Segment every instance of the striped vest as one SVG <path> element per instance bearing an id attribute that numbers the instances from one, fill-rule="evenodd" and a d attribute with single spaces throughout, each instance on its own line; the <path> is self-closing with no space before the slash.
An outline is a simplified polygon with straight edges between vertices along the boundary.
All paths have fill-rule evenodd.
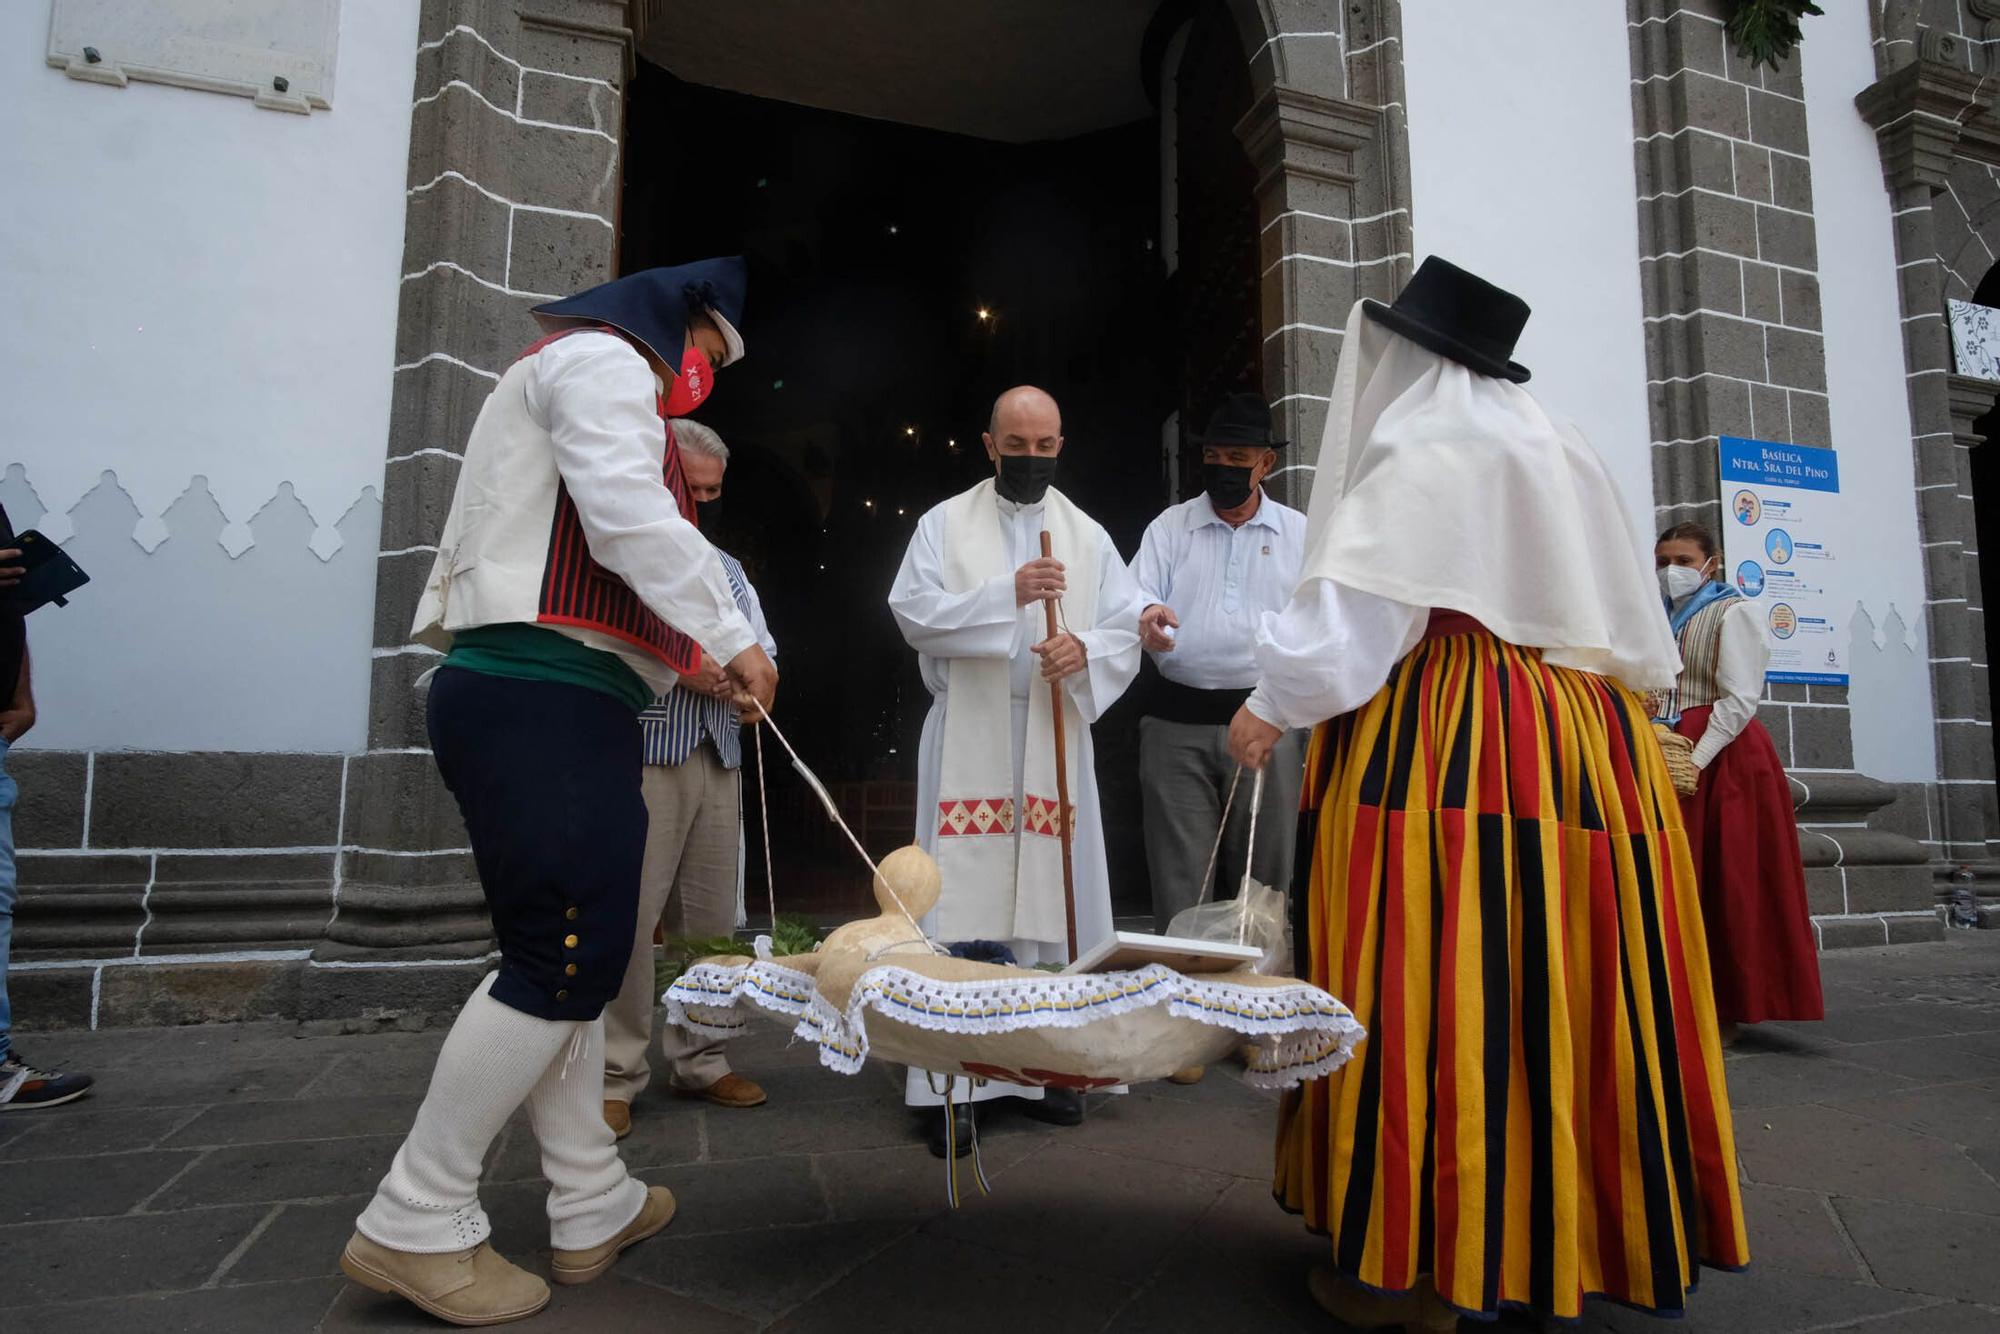
<path id="1" fill-rule="evenodd" d="M 1716 678 L 1724 621 L 1729 612 L 1741 599 L 1729 596 L 1713 602 L 1691 617 L 1678 633 L 1677 642 L 1683 661 L 1683 671 L 1674 689 L 1667 697 L 1667 710 L 1663 716 L 1677 717 L 1686 709 L 1711 705 L 1723 695 Z"/>
<path id="2" fill-rule="evenodd" d="M 724 769 L 735 770 L 741 763 L 740 727 L 734 707 L 727 702 L 678 685 L 640 714 L 643 740 L 643 763 L 671 767 L 684 763 L 706 738 L 712 742 Z M 738 606 L 747 618 L 752 614 L 745 575 L 739 561 L 718 549 L 717 553 Z"/>
<path id="3" fill-rule="evenodd" d="M 699 664 L 701 650 L 694 641 L 653 614 L 623 580 L 603 568 L 592 558 L 577 511 L 564 483 L 558 487 L 536 619 L 538 623 L 584 628 L 607 634 L 643 649 L 679 673 L 690 672 Z M 670 417 L 666 417 L 663 398 L 658 405 L 665 433 L 664 480 L 685 520 L 694 525 L 698 521 L 684 476 Z M 520 356 L 526 358 L 579 329 L 561 330 L 532 344 Z"/>

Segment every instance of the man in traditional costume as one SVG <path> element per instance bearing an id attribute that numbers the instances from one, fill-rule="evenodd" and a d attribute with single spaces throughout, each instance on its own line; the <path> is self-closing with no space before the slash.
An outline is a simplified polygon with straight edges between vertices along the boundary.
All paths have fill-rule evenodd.
<path id="1" fill-rule="evenodd" d="M 1637 691 L 1671 687 L 1680 666 L 1620 495 L 1598 455 L 1519 386 L 1529 372 L 1509 359 L 1529 309 L 1520 299 L 1433 257 L 1391 307 L 1359 302 L 1348 320 L 1311 502 L 1302 582 L 1284 612 L 1266 617 L 1255 646 L 1261 682 L 1232 725 L 1232 753 L 1260 765 L 1285 729 L 1319 723 L 1308 751 L 1302 820 L 1312 848 L 1298 933 L 1311 980 L 1346 1000 L 1370 1032 L 1355 1061 L 1286 1097 L 1280 1116 L 1275 1195 L 1332 1240 L 1332 1265 L 1310 1276 L 1314 1297 L 1348 1325 L 1439 1329 L 1510 1306 L 1573 1319 L 1592 1293 L 1660 1313 L 1682 1312 L 1700 1264 L 1737 1268 L 1748 1260 L 1700 904 L 1675 792 Z"/>
<path id="2" fill-rule="evenodd" d="M 1149 525 L 1130 569 L 1146 606 L 1140 617 L 1142 641 L 1158 672 L 1141 724 L 1140 782 L 1156 930 L 1166 932 L 1173 917 L 1213 892 L 1227 898 L 1248 860 L 1257 882 L 1282 889 L 1289 887 L 1295 835 L 1287 819 L 1261 821 L 1251 850 L 1248 786 L 1231 799 L 1239 771 L 1228 753 L 1228 723 L 1258 680 L 1251 648 L 1262 615 L 1282 609 L 1296 585 L 1304 549 L 1305 515 L 1266 496 L 1261 487 L 1286 442 L 1273 436 L 1270 408 L 1258 394 L 1229 395 L 1214 413 L 1201 438 L 1204 493 L 1168 509 Z M 1299 729 L 1282 738 L 1266 771 L 1265 804 L 1278 812 L 1296 809 L 1307 733 Z M 1198 1066 L 1174 1075 L 1176 1082 L 1192 1083 L 1203 1073 Z M 1217 844 L 1226 805 L 1230 824 Z"/>
<path id="3" fill-rule="evenodd" d="M 681 938 L 726 938 L 736 927 L 741 865 L 741 728 L 732 685 L 720 664 L 704 653 L 699 666 L 641 714 L 644 755 L 642 786 L 649 818 L 633 949 L 620 991 L 606 1010 L 605 1119 L 620 1140 L 631 1131 L 631 1106 L 652 1081 L 648 1055 L 661 989 L 656 979 L 653 943 L 656 928 Z M 730 1068 L 724 1039 L 668 1024 L 661 1041 L 668 1085 L 675 1093 L 726 1108 L 752 1108 L 767 1101 L 763 1088 Z M 691 418 L 674 423 L 683 470 L 702 528 L 709 533 L 719 511 L 729 452 L 719 434 Z M 737 559 L 717 549 L 738 609 L 747 617 L 767 655 L 777 656 L 755 588 Z"/>
<path id="4" fill-rule="evenodd" d="M 1764 617 L 1757 605 L 1723 579 L 1721 553 L 1714 536 L 1698 524 L 1685 523 L 1662 532 L 1655 549 L 1660 589 L 1685 668 L 1671 693 L 1663 699 L 1662 720 L 1693 743 L 1691 759 L 1700 776 L 1696 790 L 1681 803 L 1701 893 L 1717 1011 L 1725 1046 L 1735 1041 L 1739 1023 L 1822 1020 L 1824 1006 L 1790 783 L 1770 735 L 1756 718 L 1771 654 Z"/>
<path id="5" fill-rule="evenodd" d="M 984 441 L 996 475 L 931 509 L 918 521 L 888 602 L 934 697 L 921 734 L 916 841 L 937 859 L 944 882 L 931 933 L 943 942 L 999 941 L 1022 963 L 1068 962 L 1050 682 L 1062 682 L 1079 949 L 1106 937 L 1112 929 L 1110 890 L 1088 727 L 1120 697 L 1138 670 L 1139 592 L 1103 528 L 1050 485 L 1063 444 L 1058 405 L 1041 389 L 1022 385 L 997 399 Z M 1076 1124 L 1083 1112 L 1081 1092 L 966 1081 L 912 1069 L 905 1098 L 912 1107 L 939 1108 L 928 1129 L 934 1153 L 971 1145 L 970 1101 L 1013 1095 L 1029 1099 L 1030 1114 L 1057 1124 Z M 1057 602 L 1062 630 L 1047 637 L 1044 602 Z M 1052 537 L 1052 558 L 1039 554 L 1044 531 Z"/>
<path id="6" fill-rule="evenodd" d="M 550 1300 L 547 1283 L 495 1254 L 477 1192 L 482 1163 L 495 1134 L 524 1101 L 543 1154 L 556 1282 L 585 1283 L 601 1275 L 622 1249 L 664 1228 L 674 1213 L 672 1194 L 628 1176 L 603 1115 L 603 1006 L 617 994 L 633 944 L 647 816 L 641 792 L 640 711 L 707 655 L 725 666 L 735 690 L 769 700 L 777 675 L 735 600 L 721 563 L 696 529 L 670 423 L 709 395 L 715 367 L 740 359 L 744 263 L 732 258 L 641 272 L 534 310 L 548 333 L 502 375 L 475 422 L 413 634 L 447 654 L 428 692 L 428 729 L 435 760 L 462 813 L 498 941 L 501 964 L 476 987 L 447 1037 L 414 1124 L 340 1259 L 348 1277 L 459 1325 L 495 1324 L 532 1315 Z"/>

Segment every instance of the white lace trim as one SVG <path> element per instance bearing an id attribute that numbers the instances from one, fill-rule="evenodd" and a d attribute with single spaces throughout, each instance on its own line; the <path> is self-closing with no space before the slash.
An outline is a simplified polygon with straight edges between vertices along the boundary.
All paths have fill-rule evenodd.
<path id="1" fill-rule="evenodd" d="M 1344 1005 L 1328 993 L 1301 981 L 1277 986 L 1246 986 L 1208 977 L 1187 976 L 1158 964 L 1127 972 L 952 981 L 936 980 L 891 964 L 870 969 L 858 979 L 844 1015 L 818 993 L 811 977 L 763 960 L 749 965 L 694 964 L 665 995 L 670 1019 L 701 1032 L 728 1037 L 744 1025 L 733 1009 L 739 999 L 796 1022 L 795 1035 L 817 1043 L 823 1064 L 841 1073 L 857 1073 L 869 1054 L 866 1014 L 872 1010 L 899 1023 L 931 1031 L 979 1035 L 1043 1028 L 1073 1029 L 1145 1008 L 1164 1006 L 1169 1015 L 1252 1036 L 1283 1039 L 1260 1053 L 1246 1079 L 1261 1087 L 1283 1088 L 1331 1072 L 1346 1061 L 1365 1032 Z"/>

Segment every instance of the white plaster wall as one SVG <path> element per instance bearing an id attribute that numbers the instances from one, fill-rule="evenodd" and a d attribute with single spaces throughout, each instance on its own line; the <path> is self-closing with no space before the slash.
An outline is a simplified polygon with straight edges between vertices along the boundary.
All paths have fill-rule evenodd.
<path id="1" fill-rule="evenodd" d="M 1640 280 L 1629 46 L 1624 5 L 1563 0 L 1512 0 L 1505 4 L 1405 4 L 1403 14 L 1415 256 L 1441 255 L 1523 296 L 1534 312 L 1516 356 L 1534 372 L 1528 387 L 1554 414 L 1574 420 L 1607 460 L 1624 498 L 1643 558 L 1650 567 L 1653 506 Z"/>
<path id="2" fill-rule="evenodd" d="M 1932 781 L 1937 776 L 1929 674 L 1924 581 L 1892 231 L 1892 202 L 1885 188 L 1877 141 L 1854 107 L 1853 97 L 1876 79 L 1865 5 L 1828 5 L 1824 16 L 1807 19 L 1800 48 L 1806 98 L 1833 436 L 1852 517 L 1840 567 L 1857 600 L 1850 664 L 1855 763 L 1862 772 L 1890 781 Z"/>
<path id="3" fill-rule="evenodd" d="M 179 546 L 176 564 L 190 571 L 189 541 L 215 542 L 220 562 L 202 562 L 198 585 L 167 581 L 157 596 L 135 601 L 131 588 L 85 590 L 71 609 L 46 609 L 30 619 L 43 721 L 30 740 L 49 748 L 358 749 L 364 741 L 374 580 L 375 516 L 388 426 L 418 8 L 414 0 L 345 0 L 332 109 L 305 117 L 256 109 L 248 99 L 138 83 L 121 90 L 72 80 L 45 64 L 49 0 L 10 0 L 0 10 L 0 211 L 0 387 L 8 423 L 0 465 L 15 465 L 9 499 L 30 486 L 51 537 L 72 537 L 72 511 L 113 526 L 118 505 L 78 506 L 109 471 L 136 515 L 130 534 L 91 532 L 88 544 L 131 540 L 150 561 Z M 203 476 L 225 526 L 201 537 L 172 533 L 167 510 Z M 288 483 L 308 520 L 249 527 Z M 302 567 L 289 552 L 246 553 L 262 540 L 314 548 Z"/>

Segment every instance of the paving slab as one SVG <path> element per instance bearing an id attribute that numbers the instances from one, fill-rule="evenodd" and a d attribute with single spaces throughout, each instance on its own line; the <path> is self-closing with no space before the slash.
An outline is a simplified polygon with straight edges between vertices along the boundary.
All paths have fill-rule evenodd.
<path id="1" fill-rule="evenodd" d="M 535 1317 L 505 1326 L 522 1334 L 601 1334 L 607 1330 L 671 1330 L 678 1334 L 737 1334 L 755 1329 L 755 1325 L 725 1312 L 615 1272 L 584 1287 L 554 1289 L 550 1305 Z M 350 1284 L 345 1286 L 317 1329 L 324 1334 L 346 1334 L 350 1332 L 407 1331 L 434 1334 L 447 1327 L 397 1297 L 379 1295 Z"/>
<path id="2" fill-rule="evenodd" d="M 1872 1200 L 1836 1199 L 1834 1205 L 1877 1281 L 1886 1287 L 1946 1296 L 1969 1302 L 2000 1305 L 2000 1226 L 1992 1218 Z"/>
<path id="3" fill-rule="evenodd" d="M 322 1198 L 355 1192 L 358 1186 L 371 1188 L 388 1167 L 403 1136 L 383 1135 L 371 1137 L 257 1145 L 206 1150 L 151 1206 L 164 1212 L 208 1205 Z"/>
<path id="4" fill-rule="evenodd" d="M 345 1285 L 344 1279 L 323 1278 L 285 1281 L 231 1289 L 200 1289 L 178 1293 L 113 1298 L 8 1310 L 10 1325 L 21 1330 L 127 1330 L 158 1334 L 275 1334 L 279 1331 L 314 1330 Z"/>
<path id="5" fill-rule="evenodd" d="M 1747 1183 L 1741 1188 L 1754 1268 L 1768 1267 L 1850 1281 L 1864 1281 L 1870 1276 L 1826 1196 L 1813 1191 Z"/>
<path id="6" fill-rule="evenodd" d="M 1267 1334 L 1336 1329 L 1305 1296 L 1304 1275 L 1328 1249 L 1268 1198 L 1275 1095 L 1247 1088 L 1226 1065 L 1195 1086 L 1149 1083 L 1120 1098 L 1096 1097 L 1083 1127 L 1045 1128 L 1004 1103 L 981 1107 L 982 1146 L 994 1193 L 946 1208 L 944 1165 L 923 1147 L 891 1066 L 838 1077 L 777 1026 L 763 1026 L 734 1046 L 735 1063 L 773 1093 L 766 1108 L 727 1111 L 648 1090 L 620 1151 L 641 1178 L 673 1185 L 683 1209 L 669 1231 L 628 1252 L 607 1278 L 557 1297 L 524 1331 L 617 1329 L 919 1331 L 1017 1328 Z M 0 1117 L 0 1279 L 9 1329 L 436 1330 L 415 1308 L 346 1285 L 336 1258 L 426 1090 L 442 1030 L 303 1036 L 297 1025 L 252 1024 L 24 1036 L 35 1056 L 99 1076 L 97 1092 L 70 1107 Z M 1836 952 L 1821 960 L 1830 1010 L 1825 1024 L 1752 1027 L 1726 1058 L 1755 1264 L 1745 1275 L 1705 1274 L 1682 1330 L 1788 1334 L 1837 1329 L 1876 1334 L 2000 1334 L 2000 931 L 1963 933 L 1938 944 Z M 483 1196 L 498 1251 L 531 1269 L 548 1264 L 546 1188 L 526 1116 L 516 1116 L 493 1144 Z M 1617 1334 L 1670 1328 L 1647 1316 L 1594 1304 L 1582 1329 Z M 1498 1331 L 1538 1329 L 1515 1317 Z"/>
<path id="7" fill-rule="evenodd" d="M 0 1225 L 125 1214 L 140 1205 L 192 1165 L 201 1156 L 195 1151 L 126 1153 L 100 1160 L 34 1159 L 8 1164 L 0 1174 Z"/>
<path id="8" fill-rule="evenodd" d="M 70 1220 L 0 1229 L 0 1270 L 9 1302 L 26 1306 L 62 1300 L 190 1290 L 201 1286 L 249 1235 L 268 1209 L 238 1206 L 148 1215 Z"/>
<path id="9" fill-rule="evenodd" d="M 671 1230 L 629 1252 L 619 1261 L 619 1272 L 764 1325 L 802 1308 L 818 1306 L 814 1300 L 911 1232 L 907 1224 L 889 1222 L 853 1222 L 680 1237 Z M 935 1322 L 937 1308 L 931 1308 L 930 1317 Z"/>
<path id="10" fill-rule="evenodd" d="M 1194 1171 L 1167 1163 L 1136 1163 L 1122 1155 L 1092 1152 L 1061 1141 L 1046 1148 L 1004 1179 L 1003 1188 L 973 1206 L 937 1216 L 923 1227 L 925 1234 L 1057 1266 L 1113 1276 L 1136 1286 L 1150 1278 L 1165 1251 L 1202 1217 L 1234 1180 L 1219 1173 Z"/>
<path id="11" fill-rule="evenodd" d="M 1880 1122 L 1829 1107 L 1811 1106 L 1766 1110 L 1737 1118 L 1736 1143 L 1747 1180 L 1849 1196 L 1935 1206 L 2000 1217 L 2000 1186 L 1967 1169 L 1967 1161 L 1956 1145 L 1922 1135 L 1889 1132 Z"/>
<path id="12" fill-rule="evenodd" d="M 947 1328 L 955 1334 L 1017 1334 L 1024 1328 L 1058 1323 L 1080 1329 L 1101 1329 L 1131 1298 L 1134 1288 L 1117 1280 L 937 1236 L 908 1235 L 771 1328 L 791 1334 L 921 1334 Z"/>

